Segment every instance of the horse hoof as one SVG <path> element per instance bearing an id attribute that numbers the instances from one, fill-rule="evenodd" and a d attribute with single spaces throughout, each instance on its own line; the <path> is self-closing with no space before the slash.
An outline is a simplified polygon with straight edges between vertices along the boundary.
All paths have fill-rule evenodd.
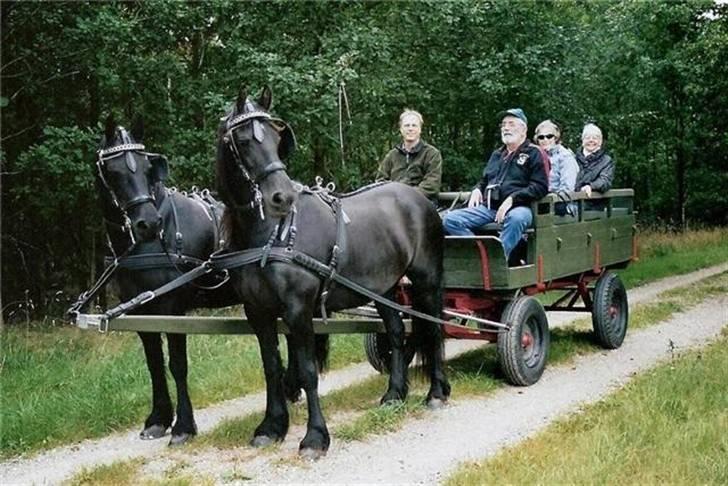
<path id="1" fill-rule="evenodd" d="M 268 436 L 262 435 L 258 435 L 260 436 L 256 436 L 251 440 L 250 445 L 257 448 L 266 447 L 274 444 L 277 440 Z"/>
<path id="2" fill-rule="evenodd" d="M 381 398 L 380 403 L 381 406 L 398 406 L 404 403 L 404 399 L 394 393 L 393 395 L 386 395 Z"/>
<path id="3" fill-rule="evenodd" d="M 447 403 L 447 401 L 442 399 L 436 398 L 430 398 L 432 399 L 428 400 L 426 405 L 429 410 L 437 410 L 441 409 L 445 407 Z"/>
<path id="4" fill-rule="evenodd" d="M 156 424 L 151 426 L 144 429 L 140 434 L 140 438 L 143 440 L 151 440 L 160 438 L 165 436 L 167 428 L 161 425 Z"/>
<path id="5" fill-rule="evenodd" d="M 188 442 L 195 435 L 188 433 L 182 433 L 180 434 L 172 435 L 171 439 L 168 445 L 170 447 L 174 447 L 181 446 Z"/>
<path id="6" fill-rule="evenodd" d="M 302 459 L 310 461 L 315 461 L 325 456 L 326 454 L 326 450 L 317 449 L 309 448 L 303 448 L 299 450 L 299 454 Z"/>

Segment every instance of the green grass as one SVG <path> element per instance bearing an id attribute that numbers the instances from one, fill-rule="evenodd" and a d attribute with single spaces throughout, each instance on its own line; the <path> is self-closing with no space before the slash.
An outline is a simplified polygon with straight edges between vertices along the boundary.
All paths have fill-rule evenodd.
<path id="1" fill-rule="evenodd" d="M 728 261 L 728 228 L 716 228 L 682 233 L 660 232 L 650 232 L 639 235 L 639 261 L 619 273 L 628 289 L 637 286 L 669 276 L 683 274 Z"/>
<path id="2" fill-rule="evenodd" d="M 140 470 L 145 463 L 144 459 L 131 459 L 133 460 L 118 461 L 111 464 L 92 468 L 85 468 L 68 480 L 64 482 L 64 486 L 110 485 L 117 486 L 135 486 L 139 485 L 148 486 L 210 486 L 216 483 L 211 477 L 188 474 L 184 472 L 185 465 L 175 464 L 170 470 L 166 471 L 162 479 L 154 480 L 146 480 L 141 477 Z M 231 476 L 231 479 L 244 477 L 240 475 Z"/>
<path id="3" fill-rule="evenodd" d="M 95 467 L 91 469 L 87 468 L 82 469 L 79 473 L 73 476 L 70 480 L 65 482 L 64 485 L 69 486 L 103 485 L 130 486 L 139 484 L 137 476 L 138 470 L 145 462 L 140 459 L 132 459 L 134 460 L 118 461 L 108 465 Z"/>
<path id="4" fill-rule="evenodd" d="M 115 333 L 105 336 L 72 328 L 31 325 L 27 327 L 11 327 L 2 332 L 0 370 L 2 436 L 0 440 L 0 459 L 38 451 L 88 438 L 98 437 L 133 426 L 141 426 L 150 408 L 151 389 L 139 339 L 133 333 Z M 200 407 L 263 389 L 263 380 L 256 340 L 249 336 L 189 336 L 190 388 L 194 407 Z M 679 235 L 652 233 L 641 236 L 641 260 L 621 273 L 628 287 L 654 280 L 670 274 L 686 272 L 728 260 L 728 229 L 698 231 Z M 335 369 L 365 359 L 360 335 L 338 336 L 332 338 L 330 368 Z M 486 359 L 462 376 L 458 386 L 465 390 L 493 386 L 479 380 L 481 375 L 494 376 Z M 361 411 L 375 406 L 386 385 L 382 382 L 373 382 L 361 391 Z M 587 334 L 572 333 L 570 339 L 560 338 L 566 354 L 569 346 L 589 345 Z M 326 400 L 352 402 L 351 398 L 345 394 L 334 394 Z M 561 347 L 552 348 L 552 361 L 558 358 Z M 675 310 L 662 307 L 649 312 L 667 313 Z M 632 328 L 639 322 L 638 315 L 633 313 Z M 216 316 L 228 311 L 211 311 Z M 459 368 L 450 370 L 457 375 Z"/>
<path id="5" fill-rule="evenodd" d="M 717 342 L 702 350 L 691 352 L 670 361 L 636 378 L 623 389 L 577 414 L 553 424 L 545 431 L 515 447 L 503 451 L 490 460 L 463 466 L 447 481 L 447 485 L 514 484 L 728 484 L 728 395 L 725 390 L 728 379 L 728 330 L 724 330 L 723 337 Z"/>

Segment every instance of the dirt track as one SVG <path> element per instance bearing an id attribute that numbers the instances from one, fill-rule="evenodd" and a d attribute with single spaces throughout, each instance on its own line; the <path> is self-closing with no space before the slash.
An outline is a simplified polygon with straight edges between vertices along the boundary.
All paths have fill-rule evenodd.
<path id="1" fill-rule="evenodd" d="M 208 459 L 204 453 L 194 459 L 195 467 L 220 479 L 233 468 L 256 482 L 305 482 L 432 483 L 443 477 L 461 461 L 486 456 L 537 431 L 558 416 L 578 408 L 583 403 L 596 400 L 624 382 L 634 373 L 651 366 L 670 353 L 669 339 L 680 348 L 701 345 L 713 338 L 728 320 L 728 297 L 711 300 L 669 321 L 642 331 L 630 333 L 621 349 L 585 357 L 566 367 L 549 368 L 540 382 L 529 388 L 507 388 L 488 399 L 460 401 L 455 398 L 445 410 L 427 414 L 425 419 L 412 422 L 398 432 L 366 441 L 348 444 L 335 440 L 327 457 L 313 465 L 281 462 L 279 458 L 294 455 L 300 434 L 293 429 L 278 454 L 258 454 L 241 464 L 241 455 L 216 453 Z M 166 441 L 141 442 L 136 429 L 129 432 L 54 450 L 30 459 L 13 460 L 0 464 L 0 481 L 4 484 L 54 484 L 68 478 L 84 467 L 92 467 L 134 457 L 144 457 L 150 460 L 149 471 L 162 469 L 172 461 L 165 447 Z M 224 418 L 243 415 L 264 408 L 264 395 L 256 394 L 198 411 L 196 415 L 200 432 L 204 434 Z M 728 263 L 679 277 L 673 277 L 630 291 L 630 304 L 652 299 L 663 290 L 684 285 L 728 270 Z M 327 375 L 321 382 L 321 393 L 347 386 L 374 374 L 368 364 L 359 364 Z M 450 342 L 447 356 L 474 347 L 478 343 Z M 563 324 L 567 319 L 559 315 L 549 315 L 551 326 Z M 438 430 L 437 452 L 427 438 L 434 429 Z M 502 410 L 509 410 L 508 414 L 498 413 Z M 226 462 L 225 455 L 233 462 Z"/>

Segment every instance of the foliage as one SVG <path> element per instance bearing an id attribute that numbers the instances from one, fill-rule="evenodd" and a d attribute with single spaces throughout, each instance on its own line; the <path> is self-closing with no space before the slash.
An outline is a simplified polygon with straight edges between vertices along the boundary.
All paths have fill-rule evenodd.
<path id="1" fill-rule="evenodd" d="M 3 301 L 18 301 L 27 289 L 38 309 L 47 312 L 48 292 L 57 287 L 71 294 L 86 286 L 102 270 L 103 240 L 99 216 L 91 191 L 93 154 L 100 121 L 112 110 L 128 121 L 135 112 L 145 116 L 148 149 L 167 154 L 172 166 L 172 183 L 183 189 L 212 186 L 215 133 L 220 118 L 242 84 L 255 93 L 266 83 L 274 89 L 274 111 L 293 125 L 300 147 L 289 163 L 291 175 L 308 184 L 319 174 L 346 191 L 371 181 L 379 160 L 397 139 L 397 116 L 405 106 L 419 109 L 425 117 L 424 137 L 440 148 L 445 159 L 444 188 L 470 189 L 480 172 L 484 156 L 498 143 L 494 115 L 506 106 L 523 106 L 533 126 L 544 117 L 556 118 L 564 124 L 567 144 L 576 149 L 581 124 L 596 119 L 607 131 L 609 148 L 617 161 L 617 186 L 635 187 L 641 219 L 684 226 L 687 221 L 726 224 L 728 129 L 728 52 L 727 5 L 705 0 L 674 2 L 543 2 L 379 2 L 262 2 L 153 0 L 142 2 L 3 2 L 1 79 L 3 203 L 5 224 L 2 236 Z M 340 120 L 339 98 L 345 93 L 349 103 Z"/>

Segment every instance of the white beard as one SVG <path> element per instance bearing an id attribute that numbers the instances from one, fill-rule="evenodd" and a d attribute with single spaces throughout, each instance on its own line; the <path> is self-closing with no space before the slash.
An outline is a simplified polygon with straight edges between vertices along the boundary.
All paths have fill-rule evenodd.
<path id="1" fill-rule="evenodd" d="M 511 144 L 516 143 L 519 139 L 518 135 L 514 134 L 505 134 L 500 138 L 502 138 L 502 142 L 507 145 Z"/>

